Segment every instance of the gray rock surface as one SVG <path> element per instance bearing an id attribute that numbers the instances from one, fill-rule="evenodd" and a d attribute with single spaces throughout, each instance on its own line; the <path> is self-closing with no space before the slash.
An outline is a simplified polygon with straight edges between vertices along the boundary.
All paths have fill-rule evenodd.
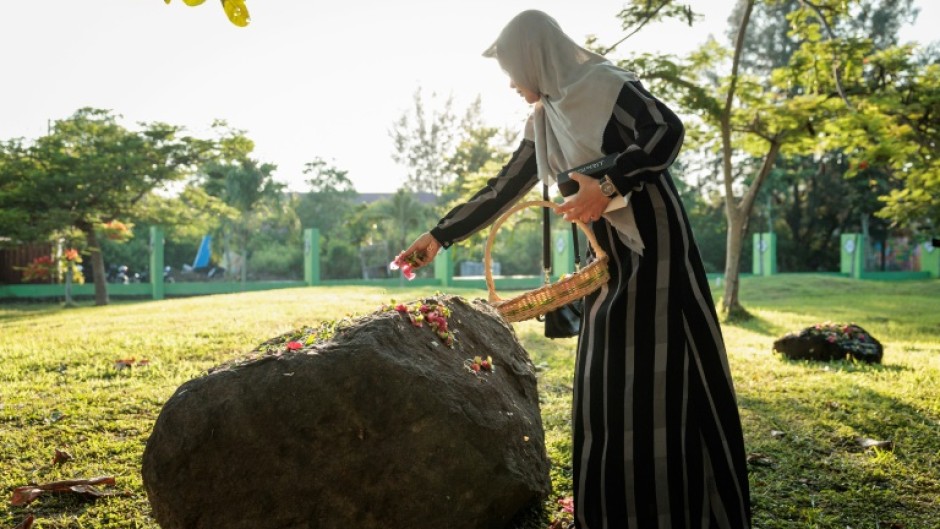
<path id="1" fill-rule="evenodd" d="M 426 324 L 416 328 L 407 315 L 390 309 L 352 322 L 327 340 L 288 352 L 287 340 L 305 341 L 311 329 L 274 339 L 258 348 L 256 358 L 223 367 L 181 386 L 162 408 L 144 452 L 142 474 L 155 519 L 165 529 L 332 529 L 407 528 L 448 529 L 505 527 L 518 513 L 550 492 L 549 468 L 539 408 L 534 367 L 509 326 L 486 304 L 448 296 L 429 301 L 442 303 L 452 311 L 447 324 L 457 339 L 451 348 Z M 492 356 L 494 371 L 472 371 L 466 362 L 476 356 Z"/>

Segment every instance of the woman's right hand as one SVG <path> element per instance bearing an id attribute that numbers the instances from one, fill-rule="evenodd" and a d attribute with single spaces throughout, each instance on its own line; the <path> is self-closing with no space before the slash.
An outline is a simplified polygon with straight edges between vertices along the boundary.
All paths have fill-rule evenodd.
<path id="1" fill-rule="evenodd" d="M 416 239 L 407 249 L 400 253 L 398 257 L 408 262 L 413 263 L 413 268 L 420 268 L 433 262 L 435 257 L 441 248 L 441 244 L 427 231 Z"/>

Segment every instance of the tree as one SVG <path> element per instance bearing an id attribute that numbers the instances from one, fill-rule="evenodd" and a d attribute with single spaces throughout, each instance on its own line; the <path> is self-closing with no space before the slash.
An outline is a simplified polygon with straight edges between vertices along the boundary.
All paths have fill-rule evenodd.
<path id="1" fill-rule="evenodd" d="M 838 146 L 834 151 L 781 156 L 771 171 L 755 204 L 753 216 L 759 217 L 761 225 L 778 232 L 779 249 L 778 256 L 781 271 L 832 270 L 838 268 L 839 234 L 852 229 L 863 229 L 870 235 L 884 241 L 888 235 L 887 222 L 871 216 L 882 207 L 877 198 L 898 187 L 883 170 L 873 167 L 865 170 L 864 178 L 844 178 L 849 168 L 848 158 Z M 775 70 L 787 67 L 794 55 L 800 52 L 802 39 L 799 33 L 794 33 L 788 18 L 802 6 L 799 0 L 756 3 L 750 22 L 742 54 L 742 70 L 756 77 L 769 78 Z M 897 45 L 899 25 L 913 19 L 915 14 L 911 0 L 898 2 L 891 0 L 862 0 L 853 9 L 853 16 L 841 17 L 833 21 L 834 31 L 841 35 L 866 37 L 875 51 Z M 857 100 L 860 95 L 854 79 L 845 79 L 847 97 Z M 803 88 L 794 83 L 789 88 L 795 92 Z M 732 23 L 730 35 L 734 35 L 738 28 Z"/>
<path id="2" fill-rule="evenodd" d="M 803 1 L 788 16 L 789 28 L 800 44 L 795 50 L 784 50 L 789 56 L 785 66 L 772 69 L 768 76 L 749 75 L 742 67 L 750 22 L 757 0 L 743 0 L 736 21 L 733 48 L 727 49 L 712 41 L 683 60 L 645 55 L 634 58 L 629 66 L 637 69 L 656 86 L 658 92 L 677 101 L 697 118 L 690 128 L 691 143 L 713 148 L 721 157 L 721 176 L 728 229 L 725 268 L 725 287 L 721 308 L 728 317 L 746 314 L 738 299 L 740 260 L 748 224 L 760 190 L 781 154 L 788 156 L 817 154 L 826 136 L 831 134 L 830 125 L 854 112 L 854 106 L 850 103 L 844 78 L 854 79 L 861 70 L 864 58 L 871 48 L 871 42 L 861 38 L 835 36 L 835 22 L 851 13 L 850 8 L 871 2 L 834 0 Z M 653 11 L 646 9 L 632 19 L 625 19 L 625 25 L 631 27 L 644 23 Z M 657 6 L 674 3 L 669 0 L 654 2 L 635 1 L 635 5 Z"/>
<path id="3" fill-rule="evenodd" d="M 904 187 L 891 189 L 882 199 L 885 207 L 877 214 L 898 225 L 930 233 L 935 237 L 940 227 L 940 169 L 940 111 L 940 62 L 929 50 L 919 56 L 913 47 L 906 46 L 880 51 L 866 57 L 864 75 L 859 76 L 859 90 L 867 94 L 857 111 L 832 124 L 832 146 L 841 146 L 853 162 L 848 175 L 867 174 L 872 167 L 883 170 Z"/>
<path id="4" fill-rule="evenodd" d="M 203 188 L 207 194 L 217 197 L 234 211 L 235 215 L 223 219 L 222 230 L 225 259 L 231 258 L 231 246 L 233 242 L 241 256 L 240 279 L 243 283 L 247 280 L 249 256 L 252 245 L 252 234 L 260 230 L 271 210 L 280 206 L 280 196 L 284 185 L 274 181 L 273 176 L 275 165 L 258 161 L 249 157 L 255 145 L 243 132 L 229 129 L 219 142 L 219 147 L 213 158 L 199 169 Z M 216 127 L 225 127 L 225 123 L 217 123 Z M 227 273 L 233 266 L 228 262 Z"/>
<path id="5" fill-rule="evenodd" d="M 181 179 L 190 171 L 197 158 L 199 142 L 189 137 L 179 137 L 180 128 L 162 123 L 142 124 L 142 130 L 131 131 L 118 124 L 117 117 L 106 110 L 83 108 L 67 119 L 57 121 L 49 134 L 28 145 L 19 140 L 5 142 L 0 167 L 0 211 L 6 212 L 0 219 L 0 231 L 22 240 L 36 240 L 52 236 L 54 232 L 74 227 L 85 235 L 91 257 L 96 305 L 106 305 L 108 301 L 104 262 L 100 251 L 99 230 L 102 224 L 132 214 L 142 199 L 155 189 L 167 183 Z"/>
<path id="6" fill-rule="evenodd" d="M 295 207 L 302 226 L 315 228 L 319 230 L 322 243 L 320 249 L 324 262 L 322 273 L 325 278 L 346 278 L 358 276 L 359 268 L 358 244 L 356 214 L 363 206 L 356 203 L 358 195 L 352 182 L 348 177 L 348 171 L 340 169 L 319 158 L 315 158 L 312 162 L 307 163 L 304 170 L 309 191 L 300 195 L 297 199 Z"/>
<path id="7" fill-rule="evenodd" d="M 423 99 L 420 87 L 413 95 L 413 110 L 404 113 L 393 125 L 390 131 L 395 147 L 392 157 L 394 161 L 410 169 L 404 184 L 414 191 L 428 191 L 438 196 L 445 187 L 454 177 L 451 162 L 460 139 L 457 118 L 453 112 L 453 101 L 451 96 L 444 101 L 440 110 L 434 110 L 427 116 L 426 108 L 430 104 Z M 432 94 L 430 102 L 433 106 L 436 95 Z"/>
<path id="8" fill-rule="evenodd" d="M 404 249 L 416 236 L 427 228 L 427 224 L 436 216 L 432 208 L 426 204 L 422 204 L 411 190 L 401 187 L 395 194 L 388 198 L 382 199 L 371 204 L 361 213 L 362 219 L 382 227 L 387 237 L 396 248 Z"/>
<path id="9" fill-rule="evenodd" d="M 323 236 L 328 242 L 337 227 L 342 226 L 355 209 L 358 194 L 352 182 L 348 177 L 348 171 L 339 169 L 320 158 L 306 164 L 303 173 L 308 177 L 306 181 L 310 190 L 300 198 L 298 206 L 298 215 L 304 227 L 318 228 Z"/>

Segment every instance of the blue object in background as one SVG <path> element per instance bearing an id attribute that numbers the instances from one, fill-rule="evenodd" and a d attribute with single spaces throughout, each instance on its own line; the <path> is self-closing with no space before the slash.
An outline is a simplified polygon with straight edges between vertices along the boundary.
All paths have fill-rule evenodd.
<path id="1" fill-rule="evenodd" d="M 198 269 L 208 267 L 210 260 L 210 253 L 211 235 L 205 235 L 202 240 L 193 263 L 193 269 Z"/>

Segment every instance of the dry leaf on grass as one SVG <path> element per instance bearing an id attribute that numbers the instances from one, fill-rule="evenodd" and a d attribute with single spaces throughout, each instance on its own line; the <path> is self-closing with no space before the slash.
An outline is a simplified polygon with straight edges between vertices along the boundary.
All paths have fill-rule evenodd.
<path id="1" fill-rule="evenodd" d="M 747 463 L 758 466 L 772 466 L 774 462 L 772 458 L 764 454 L 758 453 L 752 453 L 747 455 Z"/>
<path id="2" fill-rule="evenodd" d="M 142 359 L 138 360 L 134 357 L 128 358 L 115 360 L 114 368 L 118 371 L 128 368 L 136 367 L 144 367 L 149 365 L 150 361 L 147 359 Z"/>
<path id="3" fill-rule="evenodd" d="M 40 485 L 28 485 L 15 488 L 11 500 L 11 506 L 21 506 L 29 504 L 43 494 L 48 492 L 57 493 L 72 493 L 90 499 L 109 496 L 124 495 L 124 492 L 112 491 L 101 491 L 94 485 L 115 486 L 115 478 L 110 476 L 103 476 L 89 479 L 63 480 Z"/>
<path id="4" fill-rule="evenodd" d="M 52 461 L 53 465 L 58 465 L 63 464 L 68 461 L 73 459 L 73 456 L 69 452 L 57 449 L 55 449 L 54 456 Z"/>

